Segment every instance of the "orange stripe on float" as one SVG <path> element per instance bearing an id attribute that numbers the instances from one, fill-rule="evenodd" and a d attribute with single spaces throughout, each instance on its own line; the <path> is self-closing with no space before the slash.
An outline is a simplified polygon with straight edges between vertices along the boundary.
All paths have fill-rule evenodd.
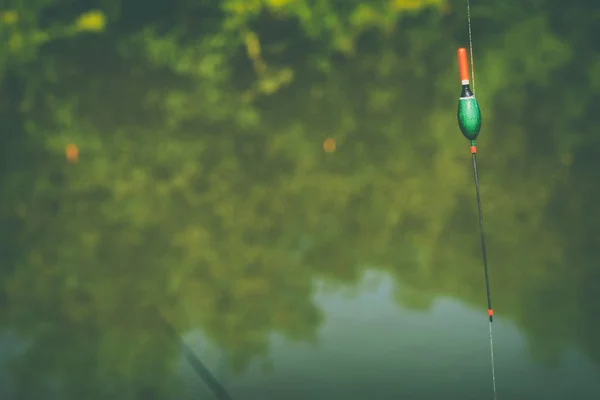
<path id="1" fill-rule="evenodd" d="M 459 48 L 458 51 L 458 60 L 460 73 L 460 77 L 461 81 L 469 81 L 469 73 L 468 64 L 467 53 L 466 48 Z"/>

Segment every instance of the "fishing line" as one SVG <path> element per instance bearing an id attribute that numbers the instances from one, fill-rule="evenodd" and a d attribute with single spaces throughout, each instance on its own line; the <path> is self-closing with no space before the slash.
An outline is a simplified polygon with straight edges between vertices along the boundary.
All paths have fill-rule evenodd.
<path id="1" fill-rule="evenodd" d="M 474 68 L 473 53 L 472 32 L 471 19 L 470 4 L 470 0 L 466 0 L 467 14 L 468 30 L 469 44 L 470 54 L 471 68 L 472 84 L 472 88 L 474 94 L 475 92 L 475 81 Z"/>
<path id="2" fill-rule="evenodd" d="M 491 299 L 491 294 L 489 278 L 489 271 L 487 259 L 487 255 L 485 241 L 485 235 L 483 225 L 483 217 L 480 194 L 476 155 L 476 150 L 473 145 L 472 153 L 473 167 L 476 191 L 478 213 L 479 217 L 479 224 L 481 241 L 482 255 L 484 268 L 487 303 L 488 307 L 489 325 L 489 336 L 491 361 L 492 381 L 494 400 L 497 398 L 496 391 L 495 363 L 494 360 L 493 335 L 492 322 L 493 324 L 493 311 Z"/>
<path id="3" fill-rule="evenodd" d="M 217 400 L 232 400 L 232 398 L 225 388 L 216 378 L 202 361 L 188 345 L 183 340 L 175 328 L 165 319 L 158 314 L 159 320 L 162 324 L 165 333 L 173 340 L 178 343 L 187 361 L 209 390 Z"/>

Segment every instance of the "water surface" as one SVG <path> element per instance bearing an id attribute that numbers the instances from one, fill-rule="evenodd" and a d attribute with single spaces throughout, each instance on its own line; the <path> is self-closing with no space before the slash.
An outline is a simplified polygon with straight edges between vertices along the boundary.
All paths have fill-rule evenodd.
<path id="1" fill-rule="evenodd" d="M 483 271 L 469 145 L 457 129 L 456 110 L 460 86 L 455 50 L 468 44 L 465 9 L 459 4 L 430 1 L 358 2 L 265 2 L 260 10 L 232 2 L 138 2 L 114 1 L 91 13 L 62 1 L 25 9 L 15 0 L 0 20 L 0 118 L 3 129 L 0 150 L 0 395 L 8 399 L 213 399 L 202 380 L 183 359 L 179 342 L 182 337 L 235 399 L 493 399 Z M 472 3 L 477 96 L 483 115 L 478 158 L 495 315 L 494 342 L 498 399 L 591 399 L 599 397 L 600 221 L 599 195 L 600 105 L 599 28 L 596 2 L 502 0 Z M 78 147 L 78 159 L 65 159 L 65 148 Z"/>

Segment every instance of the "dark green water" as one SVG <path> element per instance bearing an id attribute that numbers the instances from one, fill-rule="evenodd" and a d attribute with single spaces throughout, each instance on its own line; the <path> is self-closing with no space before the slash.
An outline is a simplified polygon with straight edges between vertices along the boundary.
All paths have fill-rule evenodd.
<path id="1" fill-rule="evenodd" d="M 456 110 L 460 87 L 455 49 L 467 45 L 465 8 L 460 4 L 400 13 L 396 25 L 387 25 L 391 10 L 353 12 L 356 2 L 312 4 L 297 1 L 283 11 L 215 8 L 211 2 L 123 2 L 116 0 L 97 3 L 107 19 L 103 32 L 74 33 L 68 26 L 83 11 L 66 2 L 26 9 L 11 1 L 0 21 L 0 105 L 0 399 L 214 399 L 201 378 L 181 356 L 180 336 L 234 399 L 493 399 L 484 278 L 469 148 L 457 127 Z M 494 344 L 498 399 L 600 399 L 600 297 L 600 212 L 597 206 L 600 134 L 599 8 L 595 2 L 507 1 L 472 3 L 477 96 L 483 115 L 478 157 L 494 309 Z M 77 163 L 65 162 L 65 147 L 72 142 L 80 149 Z M 334 139 L 335 151 L 323 151 Z"/>

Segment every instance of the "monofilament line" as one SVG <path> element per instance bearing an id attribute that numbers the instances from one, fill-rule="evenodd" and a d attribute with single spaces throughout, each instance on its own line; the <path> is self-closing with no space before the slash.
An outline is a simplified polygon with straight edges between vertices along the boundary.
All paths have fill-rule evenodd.
<path id="1" fill-rule="evenodd" d="M 471 25 L 470 2 L 470 0 L 466 0 L 467 12 L 468 27 L 469 45 L 471 64 L 472 89 L 474 95 L 475 93 L 476 95 L 475 86 L 474 66 L 473 55 L 472 31 Z"/>
<path id="2" fill-rule="evenodd" d="M 496 384 L 494 355 L 493 338 L 492 323 L 490 320 L 489 325 L 489 337 L 490 343 L 491 365 L 492 373 L 493 395 L 493 400 L 497 400 Z"/>
<path id="3" fill-rule="evenodd" d="M 488 309 L 489 323 L 489 339 L 490 343 L 491 365 L 492 374 L 493 394 L 494 400 L 497 400 L 496 384 L 494 355 L 492 321 L 493 323 L 493 309 L 491 299 L 491 295 L 488 264 L 487 259 L 487 255 L 485 241 L 485 236 L 483 222 L 483 214 L 482 210 L 479 183 L 476 153 L 472 153 L 473 168 L 476 192 L 477 204 L 478 211 L 482 253 L 484 268 L 486 292 Z"/>

